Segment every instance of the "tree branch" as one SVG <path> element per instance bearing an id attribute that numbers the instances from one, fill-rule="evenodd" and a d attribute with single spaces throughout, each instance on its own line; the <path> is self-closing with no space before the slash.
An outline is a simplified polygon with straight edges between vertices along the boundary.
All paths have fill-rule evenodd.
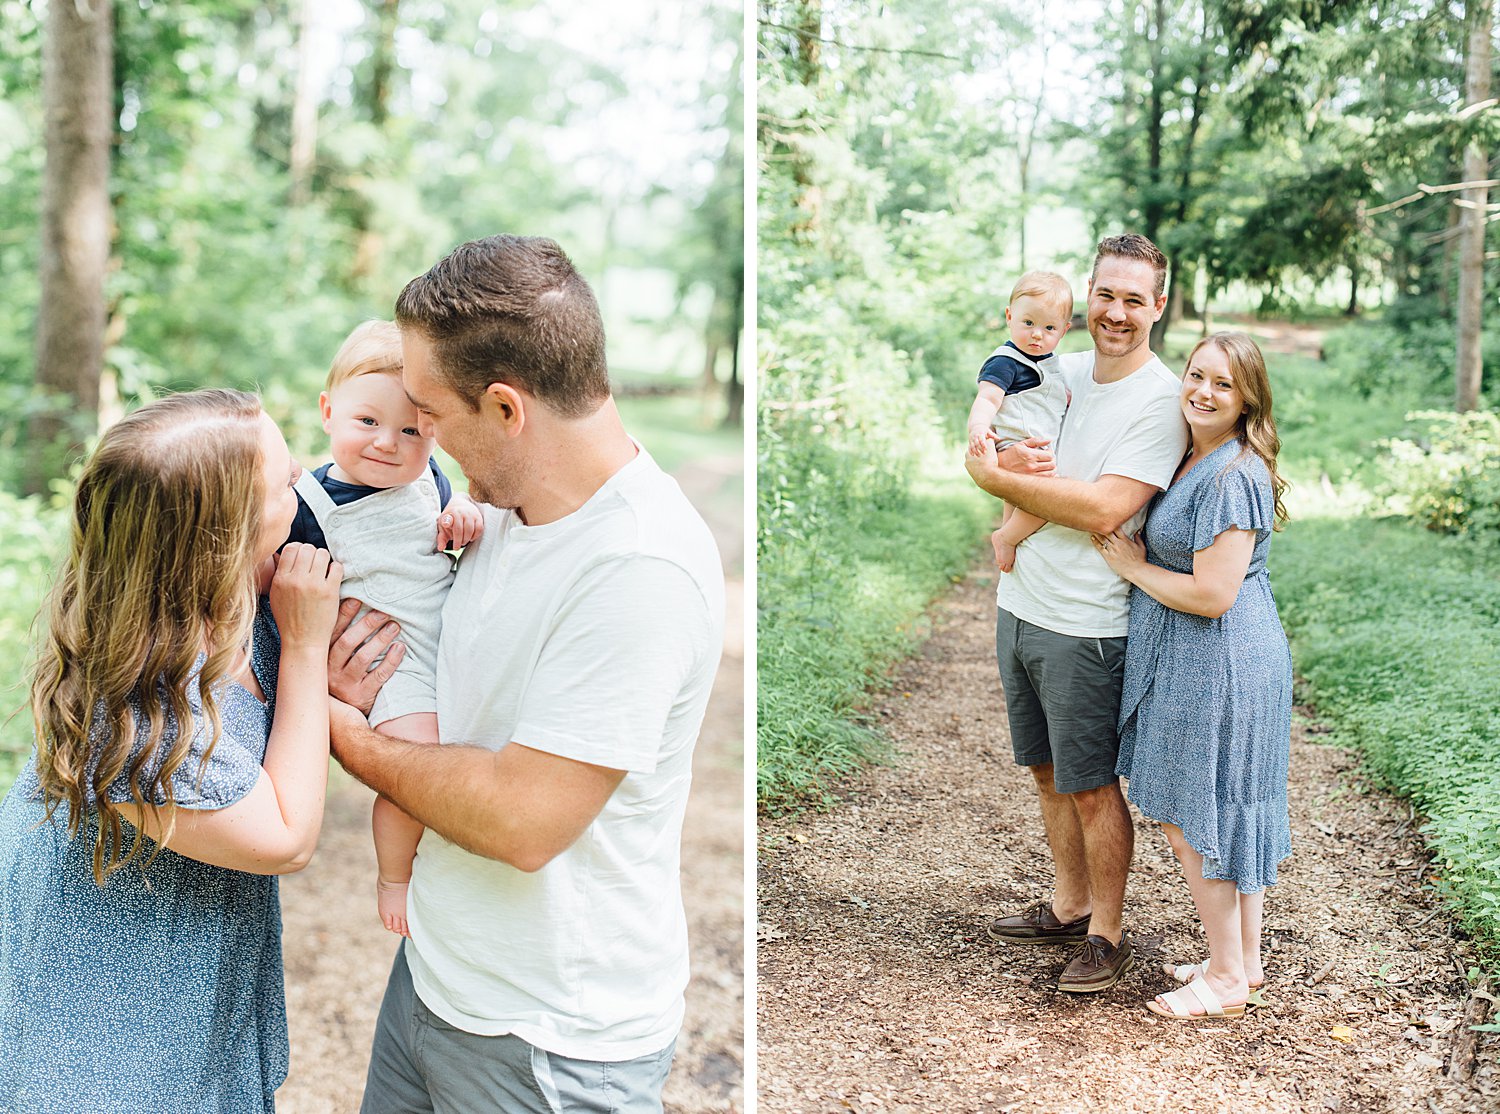
<path id="1" fill-rule="evenodd" d="M 907 48 L 889 48 L 848 44 L 835 39 L 818 36 L 810 32 L 765 20 L 757 20 L 758 24 L 763 27 L 786 32 L 807 40 L 834 45 L 845 50 L 919 56 L 937 58 L 962 64 L 966 60 L 939 52 Z"/>

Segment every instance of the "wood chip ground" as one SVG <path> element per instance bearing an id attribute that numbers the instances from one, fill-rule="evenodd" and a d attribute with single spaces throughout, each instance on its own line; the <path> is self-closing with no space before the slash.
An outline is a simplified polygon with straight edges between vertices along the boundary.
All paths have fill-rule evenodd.
<path id="1" fill-rule="evenodd" d="M 1187 1024 L 1153 1018 L 1142 1003 L 1173 985 L 1159 965 L 1194 961 L 1207 954 L 1186 887 L 1157 827 L 1139 817 L 1125 919 L 1140 962 L 1120 986 L 1101 995 L 1069 997 L 1053 988 L 1065 950 L 993 943 L 984 928 L 1000 912 L 1017 911 L 1049 893 L 1050 865 L 1029 774 L 1013 765 L 993 653 L 993 569 L 971 575 L 931 611 L 932 634 L 921 653 L 902 667 L 877 716 L 901 754 L 895 766 L 872 769 L 840 790 L 841 803 L 826 813 L 759 821 L 757 1107 L 765 1114 L 835 1112 L 1157 1111 L 1442 1114 L 1500 1111 L 1497 1035 L 1483 1034 L 1450 1063 L 1468 1021 L 1488 1019 L 1489 1000 L 1475 997 L 1465 973 L 1475 958 L 1433 896 L 1433 871 L 1408 808 L 1363 782 L 1349 753 L 1316 742 L 1317 726 L 1301 715 L 1293 739 L 1291 789 L 1294 853 L 1266 902 L 1268 1005 L 1239 1020 Z"/>

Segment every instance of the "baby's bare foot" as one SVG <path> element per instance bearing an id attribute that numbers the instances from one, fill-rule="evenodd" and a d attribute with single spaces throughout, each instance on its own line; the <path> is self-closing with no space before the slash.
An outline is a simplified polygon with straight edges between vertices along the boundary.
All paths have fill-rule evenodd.
<path id="1" fill-rule="evenodd" d="M 377 905 L 380 918 L 385 928 L 390 932 L 409 938 L 410 934 L 406 918 L 408 882 L 395 882 L 377 878 Z"/>

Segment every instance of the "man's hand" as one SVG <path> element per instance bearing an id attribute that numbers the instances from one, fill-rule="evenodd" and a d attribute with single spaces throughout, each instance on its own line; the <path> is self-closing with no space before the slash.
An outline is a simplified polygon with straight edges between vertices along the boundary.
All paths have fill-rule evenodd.
<path id="1" fill-rule="evenodd" d="M 406 650 L 405 644 L 395 641 L 400 627 L 381 612 L 371 611 L 356 623 L 354 619 L 362 605 L 359 600 L 351 598 L 341 602 L 331 636 L 328 665 L 330 695 L 367 715 L 381 687 L 395 672 Z M 383 652 L 386 656 L 373 670 L 370 666 Z"/>
<path id="2" fill-rule="evenodd" d="M 1036 475 L 1052 475 L 1056 473 L 1055 454 L 1050 450 L 1051 440 L 1034 437 L 1021 442 L 1015 442 L 997 454 L 997 466 L 1009 472 Z"/>
<path id="3" fill-rule="evenodd" d="M 440 514 L 437 521 L 437 550 L 462 549 L 480 536 L 484 527 L 483 515 L 477 504 L 466 494 L 454 492 L 447 506 Z"/>

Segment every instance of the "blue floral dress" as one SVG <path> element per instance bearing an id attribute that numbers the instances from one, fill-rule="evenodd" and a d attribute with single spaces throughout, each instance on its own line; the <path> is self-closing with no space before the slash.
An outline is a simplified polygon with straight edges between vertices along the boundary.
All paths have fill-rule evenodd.
<path id="1" fill-rule="evenodd" d="M 37 1114 L 139 1112 L 158 1114 L 260 1114 L 274 1109 L 274 1092 L 287 1076 L 288 1046 L 280 941 L 277 879 L 208 865 L 164 849 L 144 872 L 137 862 L 116 872 L 100 888 L 92 876 L 91 851 L 96 822 L 86 822 L 76 840 L 67 839 L 65 806 L 46 824 L 33 759 L 0 806 L 0 1110 Z M 264 705 L 240 685 L 226 681 L 216 695 L 223 731 L 198 784 L 199 761 L 209 739 L 206 727 L 195 734 L 190 752 L 171 779 L 174 798 L 185 808 L 218 810 L 248 794 L 260 774 L 275 700 L 279 639 L 264 600 L 255 627 L 252 668 L 269 700 Z M 130 800 L 124 775 L 107 789 L 111 800 Z"/>
<path id="2" fill-rule="evenodd" d="M 1231 527 L 1255 531 L 1256 540 L 1245 580 L 1232 607 L 1217 619 L 1170 609 L 1136 587 L 1132 592 L 1120 721 L 1121 744 L 1117 772 L 1129 780 L 1128 797 L 1146 817 L 1180 826 L 1188 842 L 1204 859 L 1203 877 L 1233 881 L 1247 895 L 1276 882 L 1278 865 L 1291 851 L 1287 793 L 1292 687 L 1292 662 L 1267 575 L 1266 562 L 1274 518 L 1274 498 L 1269 472 L 1260 458 L 1233 439 L 1204 458 L 1155 500 L 1144 528 L 1148 561 L 1177 573 L 1191 573 L 1194 555 Z"/>

